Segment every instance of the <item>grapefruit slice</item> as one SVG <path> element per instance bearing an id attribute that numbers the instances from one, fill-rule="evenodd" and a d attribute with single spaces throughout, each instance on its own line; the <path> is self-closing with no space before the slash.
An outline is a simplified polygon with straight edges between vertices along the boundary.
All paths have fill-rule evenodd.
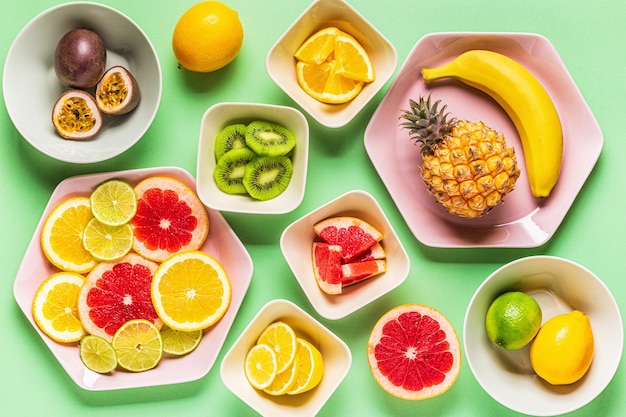
<path id="1" fill-rule="evenodd" d="M 338 245 L 333 245 L 323 242 L 315 241 L 312 246 L 313 269 L 315 278 L 318 285 L 322 291 L 330 295 L 341 294 L 342 290 L 342 279 L 343 279 L 341 267 L 342 247 Z"/>
<path id="2" fill-rule="evenodd" d="M 203 244 L 208 234 L 209 222 L 206 210 L 196 194 L 184 184 L 172 178 L 166 177 L 151 177 L 142 181 L 134 187 L 138 200 L 137 211 L 131 222 L 135 235 L 133 249 L 139 254 L 150 260 L 161 263 L 173 254 L 188 250 L 198 250 Z"/>
<path id="3" fill-rule="evenodd" d="M 420 400 L 440 395 L 449 389 L 456 380 L 460 370 L 461 360 L 461 352 L 458 337 L 452 325 L 442 313 L 430 307 L 416 304 L 406 304 L 394 308 L 383 315 L 375 325 L 370 335 L 367 351 L 370 368 L 378 384 L 385 390 L 396 397 L 412 400 Z"/>
<path id="4" fill-rule="evenodd" d="M 342 277 L 342 287 L 349 286 L 380 274 L 386 271 L 386 261 L 383 259 L 374 259 L 365 261 L 345 264 L 341 265 Z"/>
<path id="5" fill-rule="evenodd" d="M 160 328 L 162 324 L 153 306 L 150 293 L 152 277 L 159 265 L 131 252 L 120 260 L 112 262 L 101 262 L 89 273 L 82 288 L 78 301 L 78 310 L 80 319 L 87 332 L 104 338 L 110 342 L 118 329 L 125 323 L 132 319 L 143 319 L 151 321 Z"/>
<path id="6" fill-rule="evenodd" d="M 350 262 L 378 242 L 382 240 L 383 236 L 375 227 L 363 220 L 355 217 L 343 216 L 329 218 L 317 223 L 313 227 L 316 234 L 324 241 L 332 245 L 340 245 L 342 248 L 342 258 L 345 263 Z"/>
<path id="7" fill-rule="evenodd" d="M 386 253 L 383 248 L 380 242 L 377 243 L 352 260 L 352 262 L 360 262 L 372 260 L 380 260 L 386 258 Z"/>

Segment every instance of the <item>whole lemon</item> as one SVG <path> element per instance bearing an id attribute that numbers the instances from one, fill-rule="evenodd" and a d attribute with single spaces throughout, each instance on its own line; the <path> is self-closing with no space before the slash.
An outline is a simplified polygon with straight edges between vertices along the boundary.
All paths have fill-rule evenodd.
<path id="1" fill-rule="evenodd" d="M 530 357 L 532 366 L 536 374 L 552 385 L 561 385 L 574 383 L 583 377 L 590 367 L 593 358 L 594 348 L 594 339 L 589 316 L 577 310 L 568 313 L 558 315 L 548 320 L 541 328 L 530 348 Z"/>
<path id="2" fill-rule="evenodd" d="M 540 307 L 535 299 L 526 293 L 519 291 L 510 291 L 500 295 L 493 301 L 488 310 L 486 315 L 485 322 L 487 334 L 490 340 L 495 344 L 507 350 L 514 350 L 519 349 L 527 345 L 537 333 L 541 325 L 542 317 L 542 312 Z"/>
<path id="3" fill-rule="evenodd" d="M 219 69 L 227 65 L 236 57 L 240 50 L 243 42 L 243 28 L 237 12 L 224 4 L 216 1 L 204 1 L 194 5 L 183 14 L 175 26 L 172 40 L 173 52 L 180 65 L 185 69 L 196 72 L 211 72 Z"/>

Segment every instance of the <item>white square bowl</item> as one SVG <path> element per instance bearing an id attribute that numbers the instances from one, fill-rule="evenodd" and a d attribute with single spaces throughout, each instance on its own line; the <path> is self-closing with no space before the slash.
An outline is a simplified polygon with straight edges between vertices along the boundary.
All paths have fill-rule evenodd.
<path id="1" fill-rule="evenodd" d="M 322 125 L 333 128 L 342 127 L 352 120 L 386 83 L 396 69 L 397 63 L 397 53 L 395 47 L 368 21 L 344 0 L 315 0 L 285 32 L 269 51 L 266 61 L 266 68 L 269 75 L 279 87 L 318 122 Z M 361 44 L 368 54 L 373 65 L 376 78 L 374 82 L 366 84 L 361 92 L 352 101 L 342 104 L 328 104 L 320 102 L 308 95 L 299 85 L 296 76 L 296 62 L 294 54 L 301 44 L 314 33 L 328 26 L 335 26 L 353 36 Z"/>
<path id="2" fill-rule="evenodd" d="M 299 110 L 285 106 L 255 103 L 222 102 L 212 106 L 204 113 L 201 126 L 196 167 L 197 193 L 202 202 L 210 208 L 221 211 L 256 214 L 282 214 L 290 212 L 299 206 L 304 196 L 308 164 L 309 140 L 309 128 L 307 120 Z M 292 158 L 294 171 L 290 183 L 285 191 L 275 198 L 264 201 L 256 200 L 246 195 L 233 195 L 225 193 L 218 188 L 213 176 L 216 165 L 214 154 L 215 139 L 218 133 L 229 124 L 240 123 L 247 124 L 255 120 L 266 120 L 282 125 L 294 133 L 297 143 L 293 151 Z"/>
<path id="3" fill-rule="evenodd" d="M 228 389 L 261 415 L 275 417 L 299 415 L 303 417 L 316 415 L 343 380 L 350 369 L 352 358 L 350 349 L 344 342 L 299 307 L 287 300 L 277 299 L 269 302 L 260 310 L 226 354 L 222 362 L 220 371 L 222 380 Z M 252 387 L 247 380 L 244 371 L 244 364 L 247 353 L 267 326 L 279 319 L 292 327 L 298 337 L 302 337 L 317 347 L 322 356 L 324 364 L 324 374 L 318 386 L 311 390 L 301 394 L 295 395 L 272 396 Z"/>
<path id="4" fill-rule="evenodd" d="M 384 212 L 372 195 L 362 190 L 353 190 L 336 198 L 292 223 L 282 233 L 280 243 L 282 252 L 296 279 L 315 310 L 324 318 L 335 320 L 345 317 L 386 294 L 404 282 L 410 270 L 410 260 L 402 244 Z M 352 216 L 362 219 L 378 229 L 384 236 L 381 242 L 386 254 L 386 272 L 363 282 L 344 288 L 343 294 L 331 295 L 325 294 L 319 287 L 314 276 L 311 251 L 313 241 L 318 239 L 312 227 L 318 222 L 333 216 Z"/>

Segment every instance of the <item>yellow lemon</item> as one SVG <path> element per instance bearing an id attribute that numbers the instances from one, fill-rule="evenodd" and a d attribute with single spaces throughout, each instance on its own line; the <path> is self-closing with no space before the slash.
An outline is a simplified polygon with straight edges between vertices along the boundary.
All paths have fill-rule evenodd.
<path id="1" fill-rule="evenodd" d="M 180 65 L 188 70 L 196 72 L 209 72 L 217 70 L 229 64 L 238 54 L 243 42 L 243 28 L 237 12 L 224 4 L 216 1 L 204 1 L 193 6 L 184 13 L 176 24 L 173 34 L 172 43 L 174 54 Z"/>
<path id="2" fill-rule="evenodd" d="M 594 339 L 589 317 L 577 309 L 569 313 L 558 315 L 548 320 L 541 328 L 531 345 L 530 352 L 531 364 L 536 374 L 554 386 L 574 383 L 583 377 L 590 367 L 593 358 L 594 348 Z"/>

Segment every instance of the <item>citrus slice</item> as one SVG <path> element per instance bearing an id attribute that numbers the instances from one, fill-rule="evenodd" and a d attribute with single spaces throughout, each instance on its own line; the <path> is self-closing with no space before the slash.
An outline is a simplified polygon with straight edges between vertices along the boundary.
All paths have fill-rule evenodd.
<path id="1" fill-rule="evenodd" d="M 136 213 L 137 205 L 137 199 L 133 187 L 125 181 L 115 179 L 104 182 L 97 186 L 90 196 L 91 207 L 94 217 L 104 224 L 112 226 L 118 226 L 129 222 Z"/>
<path id="2" fill-rule="evenodd" d="M 86 225 L 93 216 L 88 197 L 72 197 L 57 205 L 45 219 L 40 236 L 40 243 L 45 256 L 52 264 L 63 271 L 76 272 L 82 274 L 86 273 L 93 269 L 97 262 L 93 257 L 83 246 L 83 232 Z"/>
<path id="3" fill-rule="evenodd" d="M 391 394 L 403 399 L 420 400 L 440 395 L 449 389 L 456 380 L 460 370 L 461 360 L 461 352 L 458 337 L 452 325 L 443 314 L 429 307 L 415 304 L 408 304 L 394 308 L 383 315 L 376 323 L 369 337 L 367 352 L 369 365 L 375 379 L 382 388 Z"/>
<path id="4" fill-rule="evenodd" d="M 335 27 L 328 27 L 317 32 L 310 36 L 297 50 L 294 55 L 295 58 L 300 61 L 311 64 L 320 64 L 325 61 L 335 49 L 335 38 L 341 31 Z"/>
<path id="5" fill-rule="evenodd" d="M 132 319 L 145 319 L 155 323 L 159 328 L 162 324 L 153 306 L 150 293 L 152 277 L 158 266 L 157 264 L 134 253 L 130 253 L 117 261 L 102 262 L 90 272 L 81 290 L 78 302 L 79 317 L 85 328 L 90 334 L 98 335 L 110 341 L 117 330 L 126 322 Z"/>
<path id="6" fill-rule="evenodd" d="M 277 396 L 285 394 L 289 391 L 296 381 L 299 374 L 299 359 L 297 355 L 293 361 L 292 365 L 282 372 L 277 374 L 270 385 L 266 388 L 264 390 L 265 393 L 275 396 Z"/>
<path id="7" fill-rule="evenodd" d="M 138 202 L 137 211 L 131 222 L 134 229 L 135 236 L 133 248 L 138 254 L 156 262 L 161 262 L 178 252 L 189 250 L 197 250 L 202 246 L 208 234 L 209 222 L 207 213 L 205 208 L 194 192 L 181 182 L 169 177 L 151 177 L 142 181 L 134 187 Z"/>
<path id="8" fill-rule="evenodd" d="M 92 218 L 86 225 L 83 235 L 83 244 L 86 250 L 95 258 L 102 261 L 110 261 L 119 259 L 129 253 L 132 248 L 133 238 L 133 228 L 128 224 L 124 224 L 117 226 L 113 226 L 107 225 L 101 222 L 96 218 Z"/>
<path id="9" fill-rule="evenodd" d="M 350 262 L 357 257 L 383 239 L 383 234 L 369 223 L 359 218 L 347 216 L 340 216 L 325 219 L 315 224 L 313 228 L 316 234 L 324 241 L 333 245 L 340 245 L 343 250 L 342 258 L 344 262 Z"/>
<path id="10" fill-rule="evenodd" d="M 117 366 L 117 357 L 116 352 L 112 344 L 103 338 L 93 335 L 87 335 L 80 340 L 79 352 L 81 360 L 86 367 L 90 370 L 99 373 L 104 374 L 112 372 Z"/>
<path id="11" fill-rule="evenodd" d="M 161 334 L 163 341 L 163 351 L 166 353 L 179 356 L 189 353 L 195 349 L 199 344 L 203 335 L 203 330 L 191 331 L 191 332 L 175 330 L 165 325 L 161 329 Z"/>
<path id="12" fill-rule="evenodd" d="M 264 344 L 255 344 L 248 352 L 245 359 L 244 368 L 246 378 L 254 388 L 262 390 L 268 387 L 276 377 L 278 364 L 276 355 L 270 347 Z"/>
<path id="13" fill-rule="evenodd" d="M 336 104 L 346 103 L 356 97 L 361 91 L 365 82 L 350 79 L 336 73 L 336 61 L 326 61 L 319 64 L 309 64 L 299 60 L 296 65 L 296 76 L 299 84 L 308 95 L 323 103 Z"/>
<path id="14" fill-rule="evenodd" d="M 344 32 L 336 34 L 334 49 L 334 56 L 337 63 L 336 72 L 339 75 L 354 80 L 368 82 L 372 82 L 375 78 L 373 65 L 367 53 L 360 43 L 352 36 Z"/>
<path id="15" fill-rule="evenodd" d="M 298 373 L 294 382 L 291 387 L 286 394 L 293 395 L 303 393 L 315 388 L 320 382 L 324 373 L 324 363 L 323 358 L 319 350 L 307 340 L 298 337 L 297 342 L 298 346 L 296 360 L 299 364 Z"/>
<path id="16" fill-rule="evenodd" d="M 175 330 L 190 331 L 202 330 L 216 323 L 225 313 L 230 305 L 231 295 L 231 284 L 226 272 L 218 261 L 213 257 L 201 251 L 187 251 L 172 256 L 160 265 L 154 275 L 151 286 L 152 301 L 156 311 L 164 324 Z"/>
<path id="17" fill-rule="evenodd" d="M 281 321 L 276 321 L 266 327 L 257 340 L 257 344 L 264 344 L 270 347 L 276 354 L 278 367 L 277 372 L 279 374 L 283 372 L 292 365 L 295 357 L 297 348 L 296 335 L 293 329 L 287 324 Z"/>
<path id="18" fill-rule="evenodd" d="M 77 304 L 80 292 L 84 282 L 84 277 L 80 274 L 69 272 L 59 272 L 52 275 L 40 284 L 35 294 L 32 305 L 33 318 L 40 329 L 53 340 L 64 343 L 79 341 L 86 333 L 81 323 L 78 312 Z"/>
<path id="19" fill-rule="evenodd" d="M 150 321 L 142 319 L 133 319 L 123 324 L 116 332 L 112 340 L 112 344 L 117 354 L 118 364 L 123 368 L 129 371 L 136 372 L 140 372 L 152 369 L 158 364 L 162 357 L 163 349 L 163 343 L 159 329 Z"/>
<path id="20" fill-rule="evenodd" d="M 312 249 L 312 255 L 314 276 L 319 287 L 324 293 L 332 295 L 342 293 L 342 279 L 343 281 L 341 260 L 342 256 L 342 247 L 338 245 L 333 245 L 323 242 L 313 242 Z"/>

